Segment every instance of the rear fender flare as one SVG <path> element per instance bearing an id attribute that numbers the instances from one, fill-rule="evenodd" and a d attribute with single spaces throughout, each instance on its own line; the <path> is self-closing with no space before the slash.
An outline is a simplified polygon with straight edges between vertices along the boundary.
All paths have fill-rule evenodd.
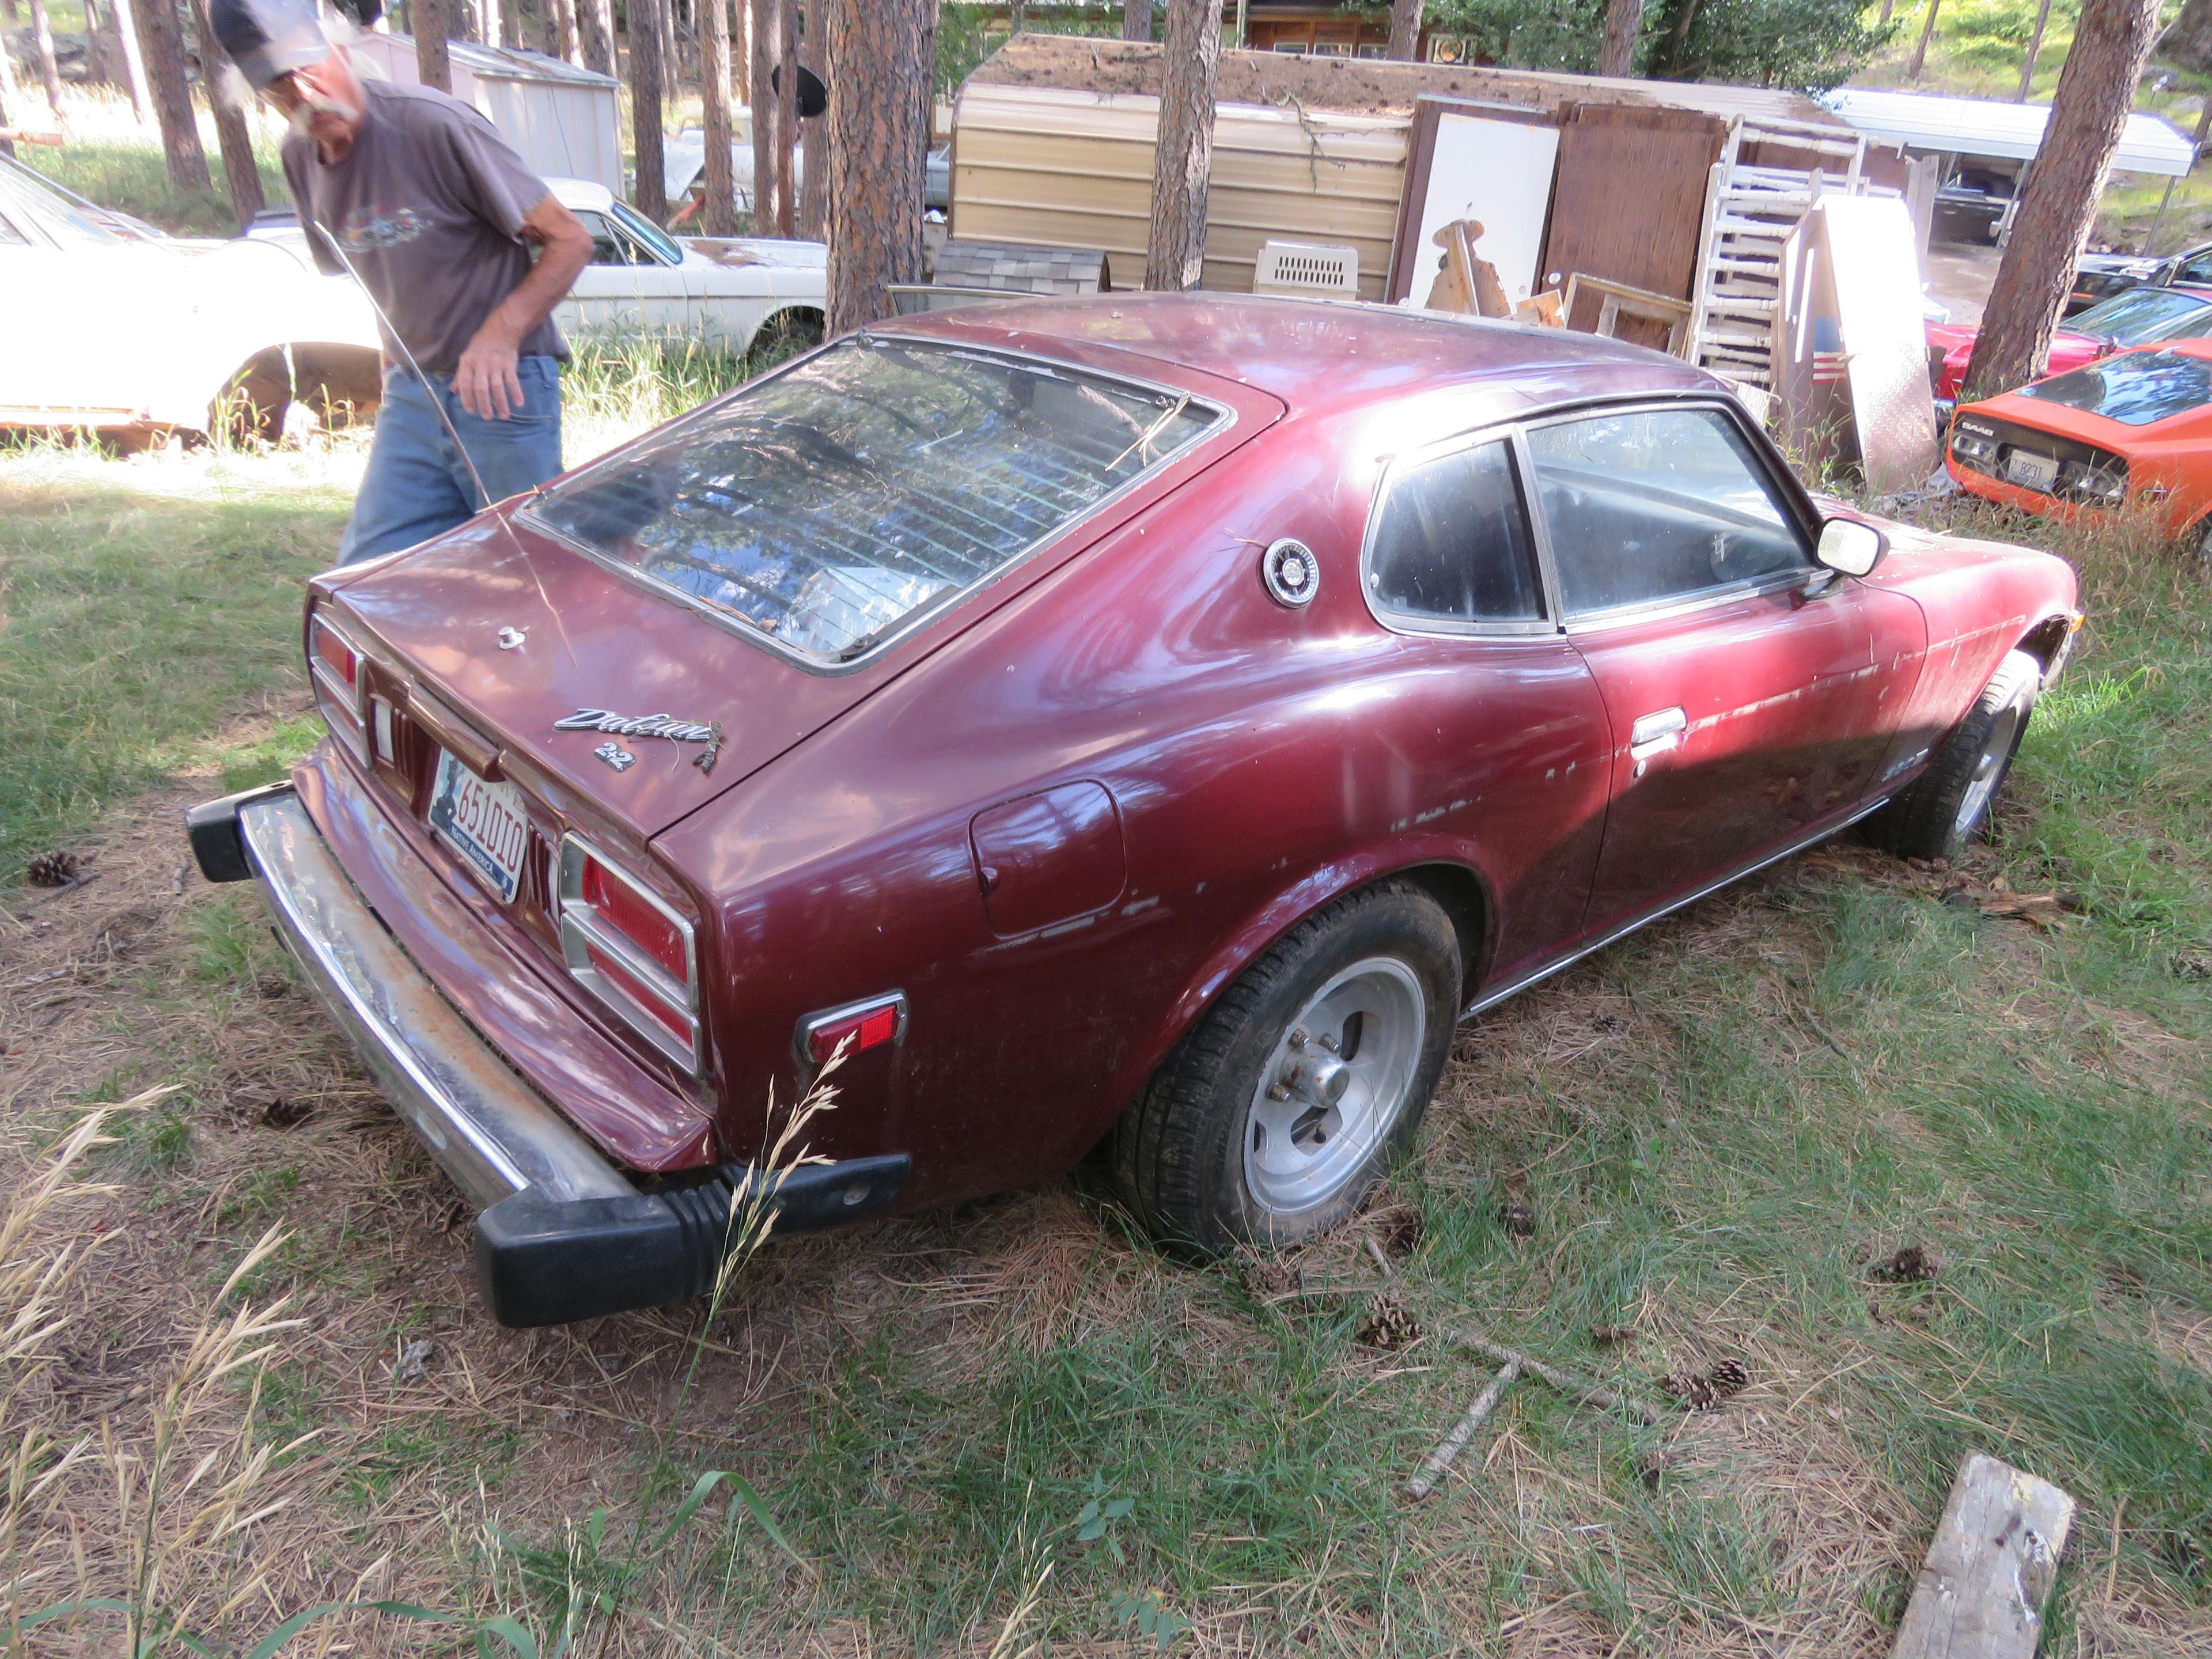
<path id="1" fill-rule="evenodd" d="M 1466 953 L 1462 999 L 1480 979 L 1495 945 L 1497 911 L 1494 884 L 1482 869 L 1478 849 L 1457 838 L 1439 836 L 1393 843 L 1360 856 L 1322 864 L 1279 891 L 1227 936 L 1190 976 L 1183 991 L 1152 1029 L 1133 1045 L 1114 1077 L 1107 1096 L 1117 1117 L 1210 1005 L 1255 959 L 1301 921 L 1347 893 L 1386 879 L 1407 878 L 1427 885 L 1450 915 Z"/>

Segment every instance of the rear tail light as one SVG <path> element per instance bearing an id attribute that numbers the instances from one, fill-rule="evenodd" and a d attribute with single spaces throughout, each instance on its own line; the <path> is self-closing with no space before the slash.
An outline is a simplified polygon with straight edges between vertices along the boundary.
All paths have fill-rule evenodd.
<path id="1" fill-rule="evenodd" d="M 802 1062 L 817 1066 L 825 1064 L 842 1049 L 848 1059 L 860 1052 L 896 1041 L 902 1035 L 908 1008 L 904 994 L 896 992 L 813 1014 L 800 1021 L 796 1044 Z"/>
<path id="2" fill-rule="evenodd" d="M 692 923 L 593 847 L 572 833 L 561 842 L 557 915 L 563 957 L 571 975 L 674 1061 L 696 1074 L 701 1064 L 696 941 Z"/>
<path id="3" fill-rule="evenodd" d="M 319 705 L 330 731 L 362 763 L 368 760 L 367 734 L 364 723 L 364 656 L 352 641 L 319 611 L 309 617 L 307 646 L 308 661 Z"/>

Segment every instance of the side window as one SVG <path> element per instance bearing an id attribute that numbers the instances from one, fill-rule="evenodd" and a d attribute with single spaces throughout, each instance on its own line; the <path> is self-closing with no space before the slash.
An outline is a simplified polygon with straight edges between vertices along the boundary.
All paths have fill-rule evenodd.
<path id="1" fill-rule="evenodd" d="M 1370 599 L 1378 611 L 1411 620 L 1465 623 L 1540 621 L 1544 608 L 1526 513 L 1506 443 L 1493 441 L 1430 461 L 1393 477 L 1376 526 L 1366 575 Z"/>
<path id="2" fill-rule="evenodd" d="M 1608 414 L 1534 428 L 1528 434 L 1536 483 L 1551 539 L 1565 607 L 1570 616 L 1675 599 L 1810 568 L 1808 550 L 1745 440 L 1726 416 L 1714 410 L 1675 409 Z"/>
<path id="3" fill-rule="evenodd" d="M 580 211 L 575 216 L 592 237 L 593 244 L 592 264 L 624 265 L 633 263 L 626 242 L 602 215 L 590 211 Z"/>
<path id="4" fill-rule="evenodd" d="M 2195 284 L 2212 280 L 2212 252 L 2200 252 L 2182 263 L 2172 280 L 2178 283 Z"/>

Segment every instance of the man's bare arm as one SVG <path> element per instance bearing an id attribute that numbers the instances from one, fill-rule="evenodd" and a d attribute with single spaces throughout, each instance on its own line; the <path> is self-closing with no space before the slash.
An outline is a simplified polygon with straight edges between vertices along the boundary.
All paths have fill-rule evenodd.
<path id="1" fill-rule="evenodd" d="M 523 396 L 517 373 L 520 343 L 554 310 L 594 252 L 592 237 L 573 214 L 549 193 L 525 216 L 522 234 L 542 246 L 543 252 L 527 276 L 484 322 L 461 355 L 453 381 L 465 409 L 479 417 L 505 419 L 522 406 Z"/>

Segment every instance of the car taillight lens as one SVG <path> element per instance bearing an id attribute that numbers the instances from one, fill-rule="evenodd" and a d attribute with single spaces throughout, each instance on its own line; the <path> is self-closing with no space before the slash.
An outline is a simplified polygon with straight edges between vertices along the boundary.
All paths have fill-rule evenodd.
<path id="1" fill-rule="evenodd" d="M 368 751 L 364 714 L 364 658 L 360 649 L 341 631 L 318 612 L 308 623 L 308 660 L 319 707 L 330 730 L 360 761 L 367 762 Z"/>
<path id="2" fill-rule="evenodd" d="M 572 833 L 561 844 L 558 886 L 558 917 L 563 957 L 573 976 L 685 1070 L 696 1073 L 700 1066 L 696 955 L 692 923 L 595 848 Z"/>
<path id="3" fill-rule="evenodd" d="M 799 1023 L 797 1047 L 803 1061 L 817 1066 L 827 1062 L 841 1050 L 848 1060 L 857 1054 L 896 1041 L 902 1033 L 908 1007 L 903 994 L 896 992 L 809 1016 Z"/>

